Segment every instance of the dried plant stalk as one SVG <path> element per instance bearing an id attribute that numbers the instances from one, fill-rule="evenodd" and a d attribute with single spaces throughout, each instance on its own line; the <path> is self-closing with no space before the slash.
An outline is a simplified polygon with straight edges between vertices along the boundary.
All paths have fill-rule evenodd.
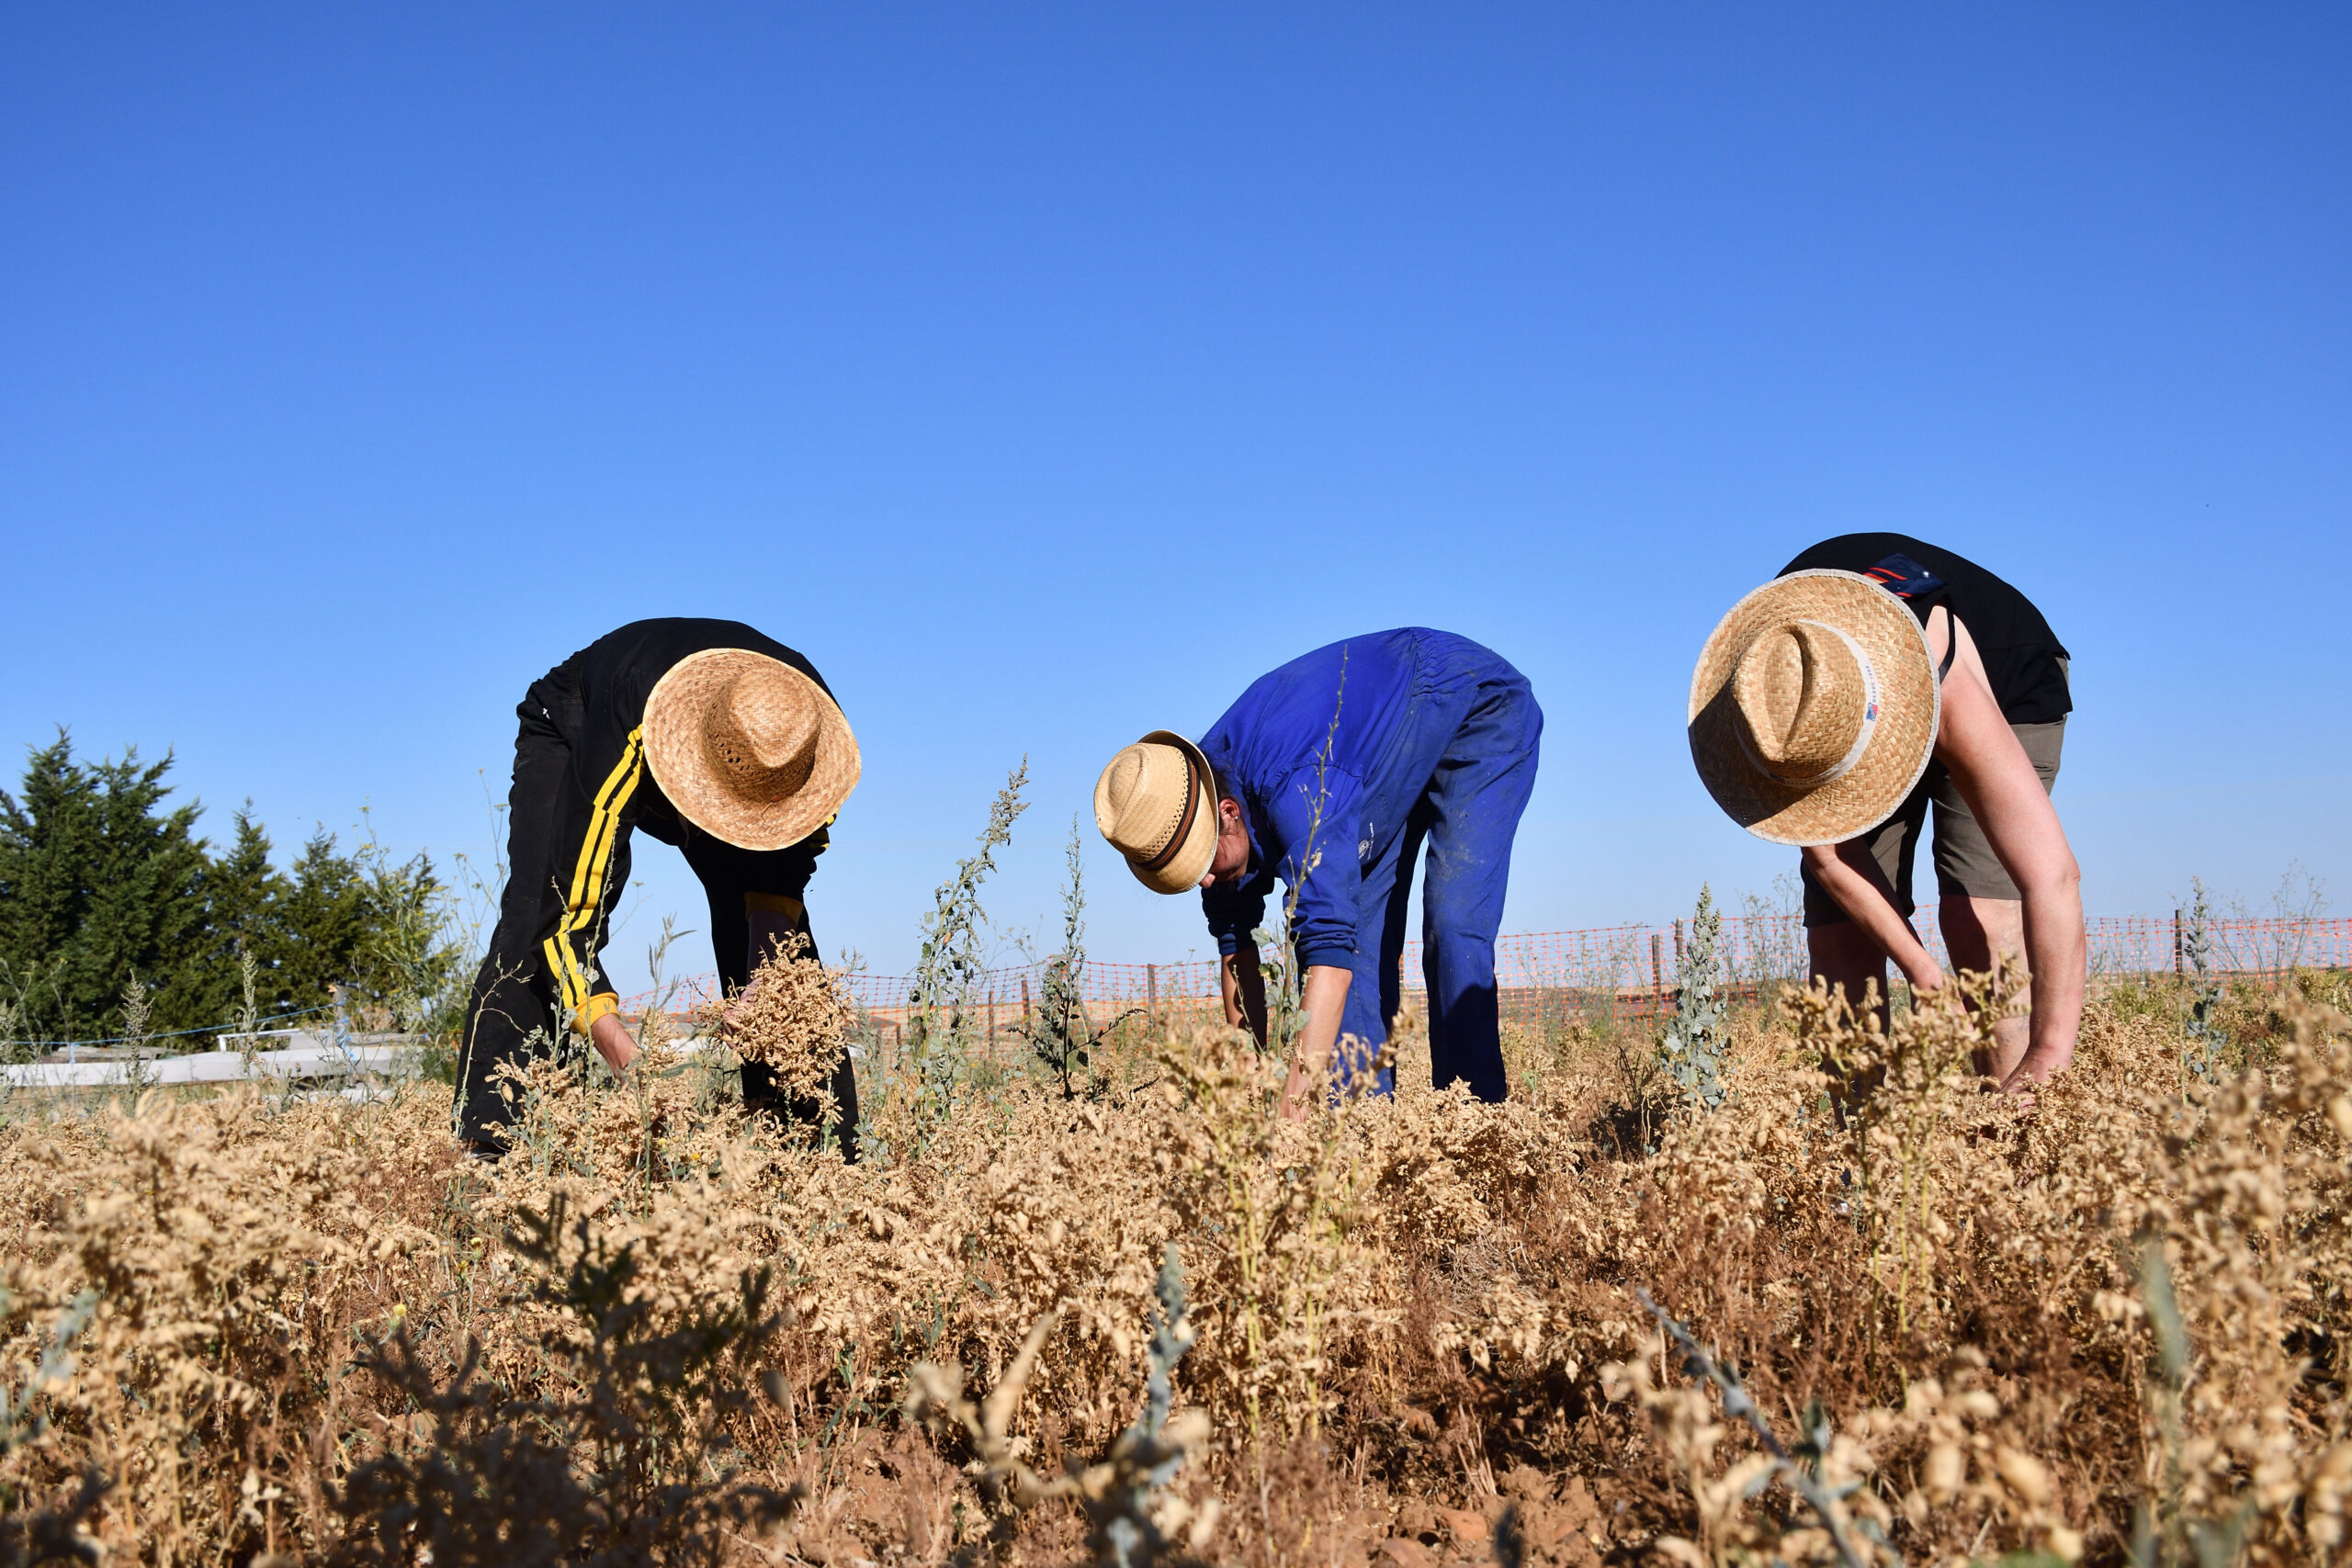
<path id="1" fill-rule="evenodd" d="M 860 1012 L 847 987 L 845 970 L 816 962 L 806 934 L 795 932 L 775 939 L 742 992 L 728 1002 L 709 1004 L 696 1010 L 697 1026 L 718 1032 L 741 1060 L 769 1066 L 781 1085 L 796 1096 L 816 1098 L 827 1090 L 848 1035 L 856 1026 Z"/>

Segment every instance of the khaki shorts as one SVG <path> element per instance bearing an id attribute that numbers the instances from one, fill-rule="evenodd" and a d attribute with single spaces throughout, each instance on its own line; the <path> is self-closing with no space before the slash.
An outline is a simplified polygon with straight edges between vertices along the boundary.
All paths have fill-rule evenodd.
<path id="1" fill-rule="evenodd" d="M 1871 852 L 1896 895 L 1896 906 L 1906 918 L 1914 913 L 1913 864 L 1931 799 L 1935 808 L 1933 855 L 1939 896 L 2018 900 L 2021 896 L 1941 762 L 1931 761 L 1920 782 L 1895 814 L 1865 837 Z M 2054 722 L 2011 726 L 2046 790 L 2052 789 L 2059 769 L 2065 719 Z M 1802 864 L 1804 925 L 1809 928 L 1836 924 L 1850 919 Z"/>

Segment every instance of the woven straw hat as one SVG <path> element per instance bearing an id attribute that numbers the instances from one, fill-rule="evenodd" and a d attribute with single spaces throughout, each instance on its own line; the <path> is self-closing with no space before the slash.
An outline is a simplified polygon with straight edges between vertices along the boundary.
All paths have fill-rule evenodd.
<path id="1" fill-rule="evenodd" d="M 1218 823 L 1213 769 L 1196 745 L 1171 731 L 1155 730 L 1117 752 L 1100 774 L 1094 794 L 1094 812 L 1102 835 L 1123 854 L 1136 879 L 1154 891 L 1173 894 L 1198 886 L 1214 859 Z"/>
<path id="2" fill-rule="evenodd" d="M 1794 845 L 1838 843 L 1875 828 L 1898 808 L 1927 768 L 1939 729 L 1939 691 L 1924 633 L 1910 609 L 1887 590 L 1857 573 L 1819 570 L 1792 573 L 1748 593 L 1718 624 L 1699 658 L 1689 701 L 1689 736 L 1699 773 L 1713 797 L 1735 820 L 1764 840 Z"/>
<path id="3" fill-rule="evenodd" d="M 831 818 L 859 781 L 862 760 L 846 719 L 828 694 L 807 674 L 770 656 L 746 649 L 718 649 L 692 653 L 666 671 L 648 697 L 644 718 L 645 756 L 663 794 L 693 824 L 727 843 L 755 852 L 780 849 L 805 839 Z"/>

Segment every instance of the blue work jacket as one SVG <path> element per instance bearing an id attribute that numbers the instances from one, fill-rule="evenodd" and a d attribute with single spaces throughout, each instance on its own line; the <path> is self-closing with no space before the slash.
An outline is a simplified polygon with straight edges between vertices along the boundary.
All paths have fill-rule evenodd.
<path id="1" fill-rule="evenodd" d="M 1453 634 L 1408 626 L 1350 638 L 1302 656 L 1257 680 L 1201 739 L 1202 750 L 1243 807 L 1252 852 L 1250 868 L 1238 885 L 1204 889 L 1203 908 L 1222 955 L 1237 953 L 1265 919 L 1265 901 L 1277 877 L 1299 890 L 1293 931 L 1301 965 L 1348 967 L 1357 949 L 1363 874 L 1391 844 L 1429 784 L 1430 744 L 1415 732 L 1427 673 L 1439 665 L 1459 673 L 1466 661 L 1491 662 L 1498 672 L 1520 679 L 1498 656 Z"/>

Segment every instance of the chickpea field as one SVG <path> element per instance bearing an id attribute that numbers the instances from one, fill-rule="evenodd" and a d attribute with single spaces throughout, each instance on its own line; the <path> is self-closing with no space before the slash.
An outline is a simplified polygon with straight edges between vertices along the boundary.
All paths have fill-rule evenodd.
<path id="1" fill-rule="evenodd" d="M 2185 1043 L 2194 992 L 2167 979 L 2099 987 L 2075 1066 L 2028 1107 L 1985 1093 L 1968 1066 L 1989 1019 L 1946 998 L 1894 1012 L 1891 1032 L 1796 988 L 1723 1019 L 1705 1076 L 1675 1030 L 1506 1027 L 1513 1099 L 1497 1106 L 1429 1089 L 1425 1040 L 1404 1020 L 1395 1100 L 1346 1100 L 1298 1122 L 1275 1114 L 1280 1061 L 1223 1028 L 1120 1026 L 1073 1077 L 925 1058 L 866 1078 L 860 1161 L 748 1122 L 710 1060 L 673 1051 L 660 1013 L 628 1080 L 559 1057 L 507 1079 L 514 1146 L 494 1165 L 459 1156 L 443 1085 L 410 1084 L 367 1101 L 237 1089 L 10 1098 L 6 1106 L 5 1562 L 922 1564 L 1150 1561 L 1279 1564 L 2339 1562 L 2352 1466 L 2345 1382 L 2352 1262 L 2352 1032 L 2340 971 L 2221 990 L 2207 1050 Z M 757 993 L 740 1038 L 785 1074 L 831 1050 L 855 1014 L 842 977 L 806 964 Z"/>

